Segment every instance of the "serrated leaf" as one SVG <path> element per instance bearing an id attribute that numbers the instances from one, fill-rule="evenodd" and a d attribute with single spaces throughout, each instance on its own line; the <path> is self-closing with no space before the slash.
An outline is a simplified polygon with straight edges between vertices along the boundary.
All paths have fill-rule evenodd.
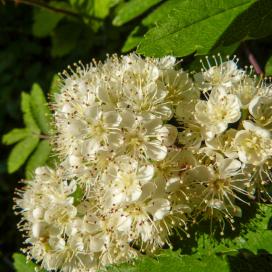
<path id="1" fill-rule="evenodd" d="M 242 41 L 254 39 L 258 39 L 272 34 L 272 1 L 262 0 L 258 0 L 252 5 L 244 12 L 236 18 L 228 28 L 222 35 L 216 44 L 223 45 L 228 45 L 234 43 L 238 41 Z"/>
<path id="2" fill-rule="evenodd" d="M 140 257 L 134 264 L 124 264 L 117 266 L 109 267 L 107 271 L 114 272 L 151 272 L 161 272 L 165 271 L 170 272 L 184 271 L 189 272 L 211 272 L 209 271 L 218 272 L 225 272 L 229 271 L 228 264 L 225 259 L 215 256 L 205 256 L 201 258 L 197 255 L 181 255 L 179 251 L 164 250 L 160 255 L 155 258 L 144 256 Z"/>
<path id="3" fill-rule="evenodd" d="M 207 56 L 212 58 L 212 57 L 214 54 L 217 58 L 218 52 L 223 60 L 228 56 L 234 55 L 235 51 L 239 48 L 240 44 L 241 43 L 235 43 L 228 46 L 220 46 L 213 49 L 207 54 Z M 202 59 L 203 61 L 203 56 L 195 56 L 194 60 L 190 63 L 188 69 L 191 71 L 200 71 L 203 67 L 201 61 Z"/>
<path id="4" fill-rule="evenodd" d="M 9 155 L 7 164 L 8 168 L 8 173 L 13 173 L 21 167 L 25 162 L 37 145 L 39 141 L 39 136 L 33 135 L 34 136 L 29 136 L 20 142 L 16 144 Z"/>
<path id="5" fill-rule="evenodd" d="M 130 51 L 134 48 L 141 42 L 143 38 L 142 35 L 139 34 L 140 30 L 140 26 L 138 26 L 134 28 L 134 29 L 129 35 L 126 40 L 124 45 L 123 45 L 122 49 L 121 49 L 123 53 L 126 53 Z"/>
<path id="6" fill-rule="evenodd" d="M 20 128 L 18 129 L 16 128 L 12 130 L 4 135 L 3 134 L 2 140 L 3 144 L 8 145 L 14 144 L 15 143 L 30 135 L 30 131 L 28 129 L 24 128 Z"/>
<path id="7" fill-rule="evenodd" d="M 197 250 L 198 254 L 206 254 L 213 255 L 211 254 L 221 253 L 236 252 L 241 248 L 249 250 L 254 253 L 257 253 L 259 249 L 263 249 L 271 253 L 272 253 L 272 230 L 268 229 L 268 225 L 270 218 L 272 215 L 272 205 L 267 205 L 261 204 L 258 209 L 258 211 L 254 218 L 247 223 L 241 225 L 242 229 L 237 237 L 232 239 L 228 238 L 224 238 L 219 242 L 210 238 L 209 235 L 205 234 L 201 235 L 198 240 L 198 245 Z"/>
<path id="8" fill-rule="evenodd" d="M 47 135 L 50 134 L 51 127 L 50 123 L 50 119 L 51 113 L 48 107 L 46 99 L 43 92 L 41 88 L 38 84 L 34 83 L 32 87 L 30 95 L 30 99 L 31 111 L 33 114 L 33 116 L 41 131 Z"/>
<path id="9" fill-rule="evenodd" d="M 146 1 L 138 0 L 132 0 L 130 1 L 125 3 L 118 11 L 113 21 L 113 25 L 120 26 L 128 22 L 142 14 L 150 8 L 155 5 L 163 1 L 161 0 L 144 0 Z"/>
<path id="10" fill-rule="evenodd" d="M 34 10 L 34 22 L 32 27 L 32 31 L 33 35 L 40 38 L 48 36 L 52 32 L 59 22 L 64 16 L 64 14 L 59 13 L 51 12 L 45 9 L 40 9 L 40 8 Z"/>
<path id="11" fill-rule="evenodd" d="M 140 45 L 137 51 L 142 54 L 150 56 L 156 56 L 158 57 L 170 54 L 176 56 L 185 56 L 195 52 L 198 54 L 206 54 L 211 50 L 221 36 L 228 28 L 237 16 L 249 8 L 255 1 L 253 0 L 234 0 L 224 1 L 212 0 L 208 1 L 198 0 L 185 0 L 181 1 L 178 1 L 175 9 L 171 11 L 167 19 L 168 20 L 161 21 L 159 25 L 148 31 L 144 39 Z"/>
<path id="12" fill-rule="evenodd" d="M 13 254 L 14 263 L 14 267 L 16 271 L 17 272 L 36 272 L 35 269 L 36 265 L 32 262 L 31 261 L 27 261 L 26 257 L 22 254 L 16 253 Z"/>
<path id="13" fill-rule="evenodd" d="M 24 92 L 22 92 L 21 97 L 21 109 L 23 113 L 23 117 L 24 123 L 28 129 L 29 128 L 33 133 L 34 131 L 37 135 L 40 131 L 39 128 L 34 118 L 31 110 L 30 95 Z"/>
<path id="14" fill-rule="evenodd" d="M 122 52 L 127 52 L 138 46 L 143 39 L 144 39 L 144 35 L 148 30 L 157 25 L 164 22 L 166 18 L 168 18 L 171 11 L 177 8 L 183 0 L 169 0 L 165 2 L 164 2 L 151 13 L 141 21 L 141 23 L 133 29 L 133 30 L 129 35 L 122 49 Z"/>
<path id="15" fill-rule="evenodd" d="M 37 167 L 42 166 L 45 164 L 49 157 L 51 150 L 51 148 L 48 140 L 41 140 L 36 149 L 29 159 L 26 166 L 26 177 L 29 179 L 31 179 L 33 175 L 34 171 Z"/>

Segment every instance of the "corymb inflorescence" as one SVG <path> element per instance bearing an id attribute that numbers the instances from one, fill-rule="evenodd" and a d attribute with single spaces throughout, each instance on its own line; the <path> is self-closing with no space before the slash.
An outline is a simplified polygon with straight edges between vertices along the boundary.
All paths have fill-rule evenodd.
<path id="1" fill-rule="evenodd" d="M 235 217 L 242 217 L 241 203 L 249 204 L 253 199 L 271 200 L 265 190 L 271 181 L 272 153 L 272 89 L 269 84 L 252 75 L 252 71 L 240 69 L 235 58 L 224 61 L 220 57 L 204 61 L 202 71 L 192 75 L 179 68 L 175 58 L 170 56 L 159 59 L 141 57 L 135 54 L 124 56 L 111 56 L 104 62 L 94 62 L 87 66 L 79 64 L 61 75 L 61 86 L 53 104 L 55 133 L 51 140 L 55 152 L 61 162 L 53 169 L 46 166 L 36 169 L 33 180 L 25 181 L 25 187 L 19 190 L 15 205 L 23 218 L 19 226 L 26 234 L 27 254 L 39 262 L 47 270 L 58 270 L 68 272 L 95 271 L 108 265 L 132 260 L 141 254 L 155 254 L 160 248 L 171 246 L 170 238 L 172 234 L 190 237 L 190 224 L 209 218 L 216 229 L 223 235 L 226 224 L 235 229 Z"/>

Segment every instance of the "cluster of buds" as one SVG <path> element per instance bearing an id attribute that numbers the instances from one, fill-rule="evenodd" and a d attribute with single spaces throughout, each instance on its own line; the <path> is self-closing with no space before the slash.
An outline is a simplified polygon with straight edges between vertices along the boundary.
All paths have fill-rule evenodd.
<path id="1" fill-rule="evenodd" d="M 159 59 L 141 57 L 135 54 L 119 57 L 115 55 L 105 61 L 84 66 L 80 63 L 62 74 L 60 90 L 53 104 L 56 133 L 52 138 L 52 144 L 60 162 L 55 168 L 41 167 L 36 169 L 33 180 L 26 181 L 26 186 L 19 193 L 16 204 L 23 217 L 20 227 L 26 233 L 27 253 L 30 258 L 34 258 L 47 270 L 58 270 L 66 272 L 80 272 L 95 271 L 108 265 L 129 261 L 143 253 L 152 255 L 165 246 L 171 246 L 170 235 L 189 236 L 188 227 L 193 223 L 208 217 L 223 235 L 226 221 L 233 229 L 235 217 L 243 216 L 240 205 L 258 197 L 270 197 L 265 192 L 266 185 L 271 182 L 272 150 L 272 87 L 246 71 L 238 68 L 236 59 L 218 60 L 214 58 L 214 67 L 207 58 L 201 72 L 192 75 L 180 69 L 175 58 L 170 56 Z"/>

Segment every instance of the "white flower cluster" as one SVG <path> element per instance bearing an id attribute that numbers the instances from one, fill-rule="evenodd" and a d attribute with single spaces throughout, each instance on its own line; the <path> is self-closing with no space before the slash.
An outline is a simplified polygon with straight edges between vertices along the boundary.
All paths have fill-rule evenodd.
<path id="1" fill-rule="evenodd" d="M 85 68 L 81 63 L 63 75 L 61 89 L 54 104 L 56 133 L 52 142 L 61 161 L 55 170 L 45 167 L 37 168 L 34 177 L 19 194 L 16 204 L 23 216 L 20 228 L 27 233 L 28 255 L 38 261 L 46 270 L 58 270 L 66 272 L 82 272 L 93 271 L 111 264 L 129 261 L 143 252 L 151 254 L 166 245 L 171 246 L 170 237 L 173 233 L 180 236 L 188 235 L 187 227 L 199 218 L 211 218 L 223 234 L 225 220 L 233 227 L 234 218 L 241 215 L 240 203 L 263 194 L 264 188 L 271 180 L 272 152 L 272 88 L 238 68 L 235 59 L 217 63 L 213 68 L 208 60 L 202 71 L 191 78 L 189 74 L 178 68 L 175 57 L 165 57 L 161 59 L 142 58 L 134 54 L 122 57 L 112 56 L 103 63 L 93 63 Z"/>

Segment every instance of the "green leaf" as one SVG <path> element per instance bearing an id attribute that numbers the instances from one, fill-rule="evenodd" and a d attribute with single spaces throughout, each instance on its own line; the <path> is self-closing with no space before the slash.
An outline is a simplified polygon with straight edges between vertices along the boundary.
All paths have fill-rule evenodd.
<path id="1" fill-rule="evenodd" d="M 59 22 L 64 16 L 63 14 L 59 13 L 52 12 L 45 9 L 34 9 L 34 22 L 32 27 L 32 31 L 33 35 L 40 38 L 45 37 L 50 35 L 50 34 L 55 28 Z"/>
<path id="2" fill-rule="evenodd" d="M 222 238 L 219 243 L 216 239 L 212 239 L 206 234 L 202 234 L 199 236 L 197 241 L 198 245 L 195 249 L 198 254 L 211 255 L 221 253 L 227 254 L 230 252 L 235 252 L 237 253 L 239 249 L 245 249 L 249 250 L 254 253 L 256 253 L 261 249 L 265 250 L 268 252 L 272 253 L 272 230 L 268 229 L 269 221 L 272 215 L 272 205 L 260 204 L 258 208 L 257 213 L 248 223 L 241 224 L 241 230 L 235 238 Z"/>
<path id="3" fill-rule="evenodd" d="M 168 18 L 171 11 L 175 10 L 179 4 L 185 0 L 169 0 L 165 2 L 164 2 L 151 13 L 141 21 L 140 25 L 136 26 L 132 32 L 129 35 L 122 49 L 122 52 L 127 52 L 138 46 L 143 39 L 144 39 L 144 35 L 148 30 L 157 25 L 164 22 L 166 17 L 167 18 Z"/>
<path id="4" fill-rule="evenodd" d="M 30 134 L 30 131 L 28 129 L 24 128 L 20 128 L 18 129 L 16 128 L 7 133 L 8 134 L 3 135 L 2 140 L 3 144 L 8 145 L 14 144 L 15 143 L 21 140 L 26 137 Z"/>
<path id="5" fill-rule="evenodd" d="M 23 117 L 24 123 L 28 129 L 29 128 L 32 132 L 34 132 L 38 135 L 40 131 L 38 126 L 33 116 L 31 109 L 30 95 L 24 92 L 22 92 L 21 97 L 21 108 L 23 113 Z"/>
<path id="6" fill-rule="evenodd" d="M 258 0 L 252 5 L 244 12 L 236 18 L 228 28 L 221 36 L 219 40 L 215 43 L 221 45 L 219 44 L 228 45 L 234 43 L 238 41 L 242 41 L 262 38 L 272 34 L 272 1 L 262 0 Z"/>
<path id="7" fill-rule="evenodd" d="M 94 0 L 94 15 L 97 17 L 102 19 L 109 15 L 110 9 L 112 7 L 118 3 L 118 1 L 110 0 L 106 0 L 100 1 L 102 0 Z"/>
<path id="8" fill-rule="evenodd" d="M 140 34 L 140 26 L 136 26 L 133 31 L 129 34 L 125 43 L 122 48 L 122 52 L 125 53 L 129 52 L 130 51 L 134 48 L 142 41 L 144 33 Z"/>
<path id="9" fill-rule="evenodd" d="M 150 8 L 156 4 L 157 4 L 163 0 L 144 0 L 146 1 L 138 0 L 132 0 L 130 1 L 125 3 L 118 11 L 113 21 L 113 25 L 120 26 L 126 23 L 142 14 Z"/>
<path id="10" fill-rule="evenodd" d="M 235 51 L 239 48 L 240 44 L 241 43 L 235 43 L 228 46 L 220 46 L 213 49 L 206 55 L 211 58 L 212 58 L 212 56 L 218 57 L 218 53 L 220 53 L 221 58 L 224 60 L 228 56 L 234 55 Z M 190 71 L 200 71 L 202 67 L 203 69 L 201 62 L 199 61 L 204 59 L 203 56 L 195 56 L 194 60 L 190 63 L 188 68 L 189 68 Z"/>
<path id="11" fill-rule="evenodd" d="M 16 272 L 36 272 L 35 269 L 36 265 L 32 262 L 31 261 L 27 261 L 26 257 L 22 254 L 18 253 L 14 253 L 13 256 L 14 261 L 14 265 Z"/>
<path id="12" fill-rule="evenodd" d="M 138 53 L 160 57 L 169 54 L 177 56 L 185 56 L 195 52 L 198 54 L 207 54 L 213 47 L 221 36 L 227 29 L 238 15 L 249 8 L 255 1 L 253 0 L 232 0 L 224 1 L 212 0 L 208 1 L 198 0 L 181 0 L 177 1 L 176 8 L 170 12 L 167 20 L 161 21 L 159 25 L 148 31 L 144 39 L 138 49 Z"/>
<path id="13" fill-rule="evenodd" d="M 272 56 L 270 56 L 270 57 L 267 61 L 266 65 L 265 66 L 265 75 L 267 76 L 272 75 Z"/>
<path id="14" fill-rule="evenodd" d="M 53 76 L 50 87 L 49 92 L 50 96 L 50 100 L 55 101 L 55 96 L 60 90 L 60 79 L 58 75 L 57 74 Z"/>
<path id="15" fill-rule="evenodd" d="M 24 255 L 19 253 L 14 253 L 12 257 L 13 257 L 14 263 L 14 267 L 16 271 L 17 272 L 38 272 L 36 271 L 43 272 L 47 272 L 43 269 L 40 269 L 40 267 L 37 271 L 38 266 L 33 263 L 32 261 L 28 261 Z"/>
<path id="16" fill-rule="evenodd" d="M 51 36 L 52 40 L 51 55 L 54 57 L 61 57 L 71 52 L 74 48 L 76 46 L 77 40 L 80 34 L 79 26 L 76 24 L 71 23 L 59 26 Z"/>
<path id="17" fill-rule="evenodd" d="M 26 177 L 29 179 L 31 179 L 35 169 L 40 166 L 46 165 L 45 164 L 49 157 L 51 150 L 51 148 L 48 140 L 42 140 L 38 145 L 36 149 L 28 161 L 26 167 Z"/>
<path id="18" fill-rule="evenodd" d="M 224 272 L 229 271 L 228 264 L 225 259 L 220 257 L 215 256 L 205 256 L 201 257 L 197 255 L 181 255 L 179 251 L 163 250 L 161 254 L 156 259 L 149 257 L 145 256 L 141 256 L 134 264 L 124 264 L 117 266 L 108 268 L 108 271 L 113 272 L 151 272 L 161 272 L 165 271 L 170 272 L 184 271 L 189 272 L 211 272 L 209 271 L 218 272 Z M 212 265 L 212 271 L 211 268 L 211 263 Z"/>
<path id="19" fill-rule="evenodd" d="M 93 15 L 94 5 L 94 0 L 69 0 L 70 3 L 72 7 L 76 8 L 80 13 L 87 15 Z"/>
<path id="20" fill-rule="evenodd" d="M 34 83 L 32 87 L 30 96 L 30 100 L 31 110 L 33 114 L 33 116 L 41 131 L 46 134 L 50 134 L 51 127 L 50 125 L 50 121 L 51 113 L 48 107 L 46 99 L 43 92 L 41 88 L 38 84 Z"/>
<path id="21" fill-rule="evenodd" d="M 39 141 L 39 136 L 38 136 L 32 135 L 34 136 L 29 136 L 27 137 L 23 140 L 15 145 L 15 146 L 12 150 L 8 158 L 7 167 L 8 165 L 8 173 L 13 173 L 21 167 L 25 162 L 37 145 Z"/>

